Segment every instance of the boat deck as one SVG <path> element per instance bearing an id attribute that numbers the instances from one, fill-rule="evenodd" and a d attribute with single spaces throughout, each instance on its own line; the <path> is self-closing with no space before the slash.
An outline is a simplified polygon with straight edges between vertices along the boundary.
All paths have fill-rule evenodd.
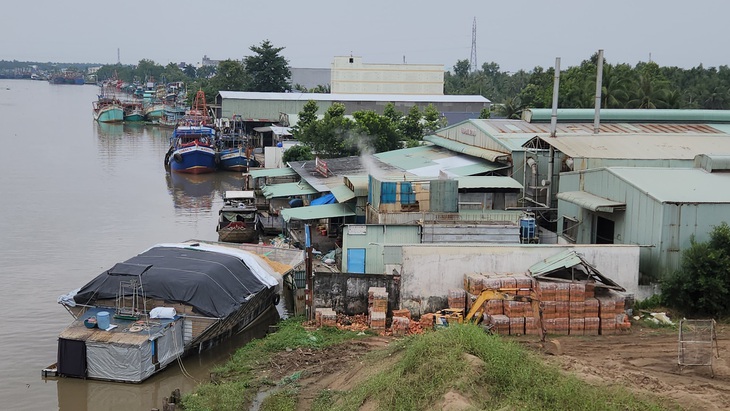
<path id="1" fill-rule="evenodd" d="M 142 345 L 152 336 L 160 333 L 171 324 L 183 318 L 178 316 L 172 319 L 159 319 L 157 318 L 148 320 L 144 316 L 140 320 L 121 318 L 115 318 L 113 308 L 109 309 L 93 307 L 90 308 L 63 331 L 60 333 L 59 338 L 91 342 L 97 342 L 130 345 Z M 86 319 L 97 316 L 98 312 L 106 311 L 110 313 L 110 328 L 106 330 L 96 328 L 87 328 L 84 323 Z"/>

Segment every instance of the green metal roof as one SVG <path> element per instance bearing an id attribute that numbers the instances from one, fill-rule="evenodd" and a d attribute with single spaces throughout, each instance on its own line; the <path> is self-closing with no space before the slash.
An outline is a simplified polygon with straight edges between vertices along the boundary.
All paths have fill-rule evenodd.
<path id="1" fill-rule="evenodd" d="M 730 173 L 724 172 L 717 172 L 709 173 L 704 170 L 695 168 L 611 167 L 606 170 L 660 202 L 677 203 L 730 203 L 730 191 L 724 188 L 730 187 Z M 601 168 L 595 171 L 600 172 Z"/>
<path id="2" fill-rule="evenodd" d="M 437 177 L 442 170 L 452 175 L 460 176 L 480 174 L 508 167 L 506 164 L 492 162 L 471 154 L 458 152 L 436 145 L 428 144 L 428 145 L 374 154 L 376 158 L 385 163 L 397 168 L 422 177 Z M 463 144 L 456 142 L 452 142 L 456 144 Z"/>
<path id="3" fill-rule="evenodd" d="M 266 199 L 313 194 L 318 193 L 318 191 L 304 181 L 296 182 L 291 183 L 273 184 L 262 187 L 262 193 Z"/>
<path id="4" fill-rule="evenodd" d="M 355 198 L 355 193 L 346 186 L 344 185 L 340 185 L 331 188 L 331 192 L 335 197 L 339 203 L 343 203 L 351 199 Z"/>
<path id="5" fill-rule="evenodd" d="M 348 181 L 354 190 L 354 195 L 360 197 L 368 195 L 369 185 L 369 175 L 349 175 L 345 177 L 346 184 Z"/>
<path id="6" fill-rule="evenodd" d="M 570 192 L 561 192 L 556 195 L 559 200 L 567 201 L 589 210 L 603 212 L 612 212 L 616 209 L 625 209 L 626 204 L 601 197 L 592 194 L 584 191 L 574 191 Z"/>
<path id="7" fill-rule="evenodd" d="M 278 168 L 255 170 L 249 173 L 253 178 L 264 177 L 275 177 L 292 176 L 297 174 L 293 169 L 286 167 L 288 168 Z"/>
<path id="8" fill-rule="evenodd" d="M 498 176 L 468 176 L 456 178 L 459 189 L 482 188 L 487 188 L 516 189 L 520 190 L 524 188 L 518 181 L 510 177 Z"/>
<path id="9" fill-rule="evenodd" d="M 493 163 L 489 164 L 483 163 L 481 164 L 474 164 L 461 167 L 450 168 L 446 171 L 451 174 L 458 177 L 467 176 L 472 176 L 485 173 L 490 172 L 504 168 L 510 167 L 505 165 L 504 166 Z"/>
<path id="10" fill-rule="evenodd" d="M 681 122 L 704 123 L 730 123 L 730 110 L 689 110 L 667 109 L 600 109 L 600 121 L 613 122 Z M 590 109 L 557 109 L 557 121 L 594 122 L 595 109 Z M 529 122 L 550 122 L 553 109 L 528 109 L 523 112 L 523 119 Z"/>
<path id="11" fill-rule="evenodd" d="M 331 204 L 283 209 L 282 208 L 281 215 L 287 223 L 292 219 L 299 220 L 317 220 L 326 218 L 350 216 L 354 216 L 355 214 L 353 205 L 345 204 L 336 203 Z"/>
<path id="12" fill-rule="evenodd" d="M 490 161 L 495 162 L 502 160 L 508 159 L 511 155 L 500 152 L 480 148 L 434 135 L 424 137 L 424 140 L 444 148 L 460 153 L 466 154 L 475 157 L 483 158 Z"/>

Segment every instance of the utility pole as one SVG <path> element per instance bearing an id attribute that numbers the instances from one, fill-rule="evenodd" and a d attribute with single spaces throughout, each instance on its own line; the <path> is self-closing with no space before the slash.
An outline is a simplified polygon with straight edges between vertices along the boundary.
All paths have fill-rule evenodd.
<path id="1" fill-rule="evenodd" d="M 477 62 L 476 39 L 476 17 L 474 17 L 473 21 L 472 36 L 471 55 L 470 60 L 470 64 L 471 72 L 475 72 L 477 69 Z"/>
<path id="2" fill-rule="evenodd" d="M 306 282 L 305 287 L 305 310 L 307 318 L 310 321 L 314 320 L 313 284 L 312 259 L 313 257 L 311 241 L 311 234 L 310 225 L 306 223 L 305 228 L 305 278 Z"/>

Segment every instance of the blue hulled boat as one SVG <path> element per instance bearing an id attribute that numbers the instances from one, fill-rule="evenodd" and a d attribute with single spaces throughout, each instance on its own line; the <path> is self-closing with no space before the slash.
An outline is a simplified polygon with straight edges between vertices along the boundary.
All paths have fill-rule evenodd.
<path id="1" fill-rule="evenodd" d="M 222 135 L 218 141 L 219 155 L 219 167 L 225 170 L 234 171 L 246 172 L 249 166 L 249 159 L 250 155 L 249 150 L 247 150 L 244 138 L 238 136 Z"/>
<path id="2" fill-rule="evenodd" d="M 216 154 L 214 142 L 215 136 L 215 131 L 213 128 L 201 126 L 179 126 L 173 132 L 171 139 L 171 146 L 165 158 L 165 163 L 171 171 L 182 173 L 198 174 L 214 172 L 216 167 Z"/>

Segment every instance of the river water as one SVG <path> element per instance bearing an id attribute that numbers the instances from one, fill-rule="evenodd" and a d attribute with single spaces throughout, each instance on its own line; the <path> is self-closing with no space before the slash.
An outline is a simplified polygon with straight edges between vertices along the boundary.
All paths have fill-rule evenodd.
<path id="1" fill-rule="evenodd" d="M 83 285 L 101 272 L 157 243 L 182 241 L 190 239 L 217 240 L 215 228 L 223 191 L 242 188 L 241 173 L 219 173 L 197 176 L 171 175 L 163 168 L 163 159 L 168 147 L 171 130 L 154 126 L 127 124 L 99 124 L 93 121 L 91 107 L 98 91 L 96 86 L 54 85 L 42 81 L 20 80 L 0 80 L 0 227 L 0 408 L 18 410 L 146 410 L 162 407 L 162 398 L 177 388 L 186 393 L 208 377 L 211 366 L 224 360 L 250 336 L 242 336 L 225 345 L 175 364 L 141 384 L 126 384 L 67 379 L 42 379 L 41 369 L 55 362 L 58 335 L 73 319 L 56 300 L 58 296 Z"/>

